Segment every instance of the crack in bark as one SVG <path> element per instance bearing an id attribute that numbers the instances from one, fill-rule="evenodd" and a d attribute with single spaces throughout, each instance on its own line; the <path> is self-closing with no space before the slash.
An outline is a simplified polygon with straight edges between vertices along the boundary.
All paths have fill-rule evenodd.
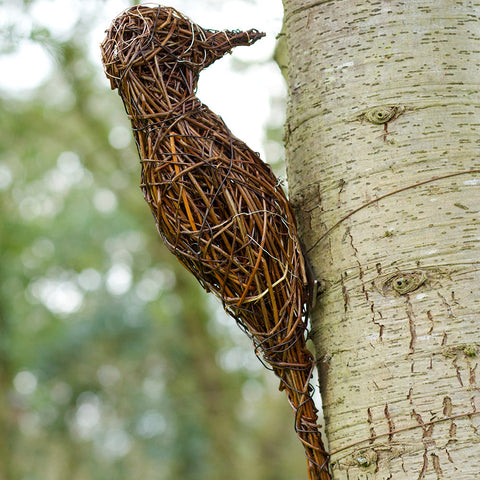
<path id="1" fill-rule="evenodd" d="M 457 364 L 457 358 L 453 358 L 452 363 L 456 371 L 456 375 L 459 383 L 463 388 L 464 385 L 462 380 L 459 366 Z"/>
<path id="2" fill-rule="evenodd" d="M 349 301 L 349 297 L 348 292 L 344 283 L 344 275 L 341 275 L 341 284 L 342 292 L 344 303 L 344 311 L 346 314 L 348 307 Z M 347 276 L 346 272 L 345 271 L 345 276 Z"/>
<path id="3" fill-rule="evenodd" d="M 440 466 L 440 460 L 439 456 L 434 453 L 431 454 L 433 466 L 434 470 L 437 475 L 437 479 L 441 479 L 442 477 L 443 472 Z"/>
<path id="4" fill-rule="evenodd" d="M 338 193 L 338 197 L 337 206 L 340 207 L 341 205 L 341 194 L 343 193 L 345 184 L 346 184 L 345 180 L 341 178 L 338 183 L 338 189 L 339 187 Z"/>
<path id="5" fill-rule="evenodd" d="M 447 458 L 449 461 L 449 462 L 453 464 L 454 463 L 452 458 L 451 457 L 451 456 L 447 448 L 445 448 L 445 453 L 446 451 Z"/>
<path id="6" fill-rule="evenodd" d="M 477 411 L 475 401 L 475 396 L 472 396 L 470 400 L 471 405 L 472 407 L 472 411 L 476 413 Z"/>
<path id="7" fill-rule="evenodd" d="M 434 326 L 434 321 L 433 316 L 430 310 L 427 310 L 426 315 L 427 313 L 428 320 L 430 321 L 431 325 L 429 331 L 428 329 L 428 333 L 430 336 L 433 332 Z"/>
<path id="8" fill-rule="evenodd" d="M 427 454 L 428 450 L 429 449 L 425 448 L 423 456 L 423 463 L 422 468 L 419 475 L 418 480 L 422 480 L 425 476 L 426 471 L 428 466 L 428 456 Z"/>
<path id="9" fill-rule="evenodd" d="M 455 423 L 455 422 L 452 421 L 452 422 L 449 429 L 449 436 L 452 438 L 456 437 L 456 433 L 457 427 Z"/>
<path id="10" fill-rule="evenodd" d="M 415 322 L 415 317 L 413 312 L 413 308 L 411 304 L 410 299 L 408 295 L 406 295 L 406 311 L 409 323 L 410 337 L 410 342 L 409 347 L 411 354 L 415 353 L 415 342 L 417 337 L 416 333 Z"/>
<path id="11" fill-rule="evenodd" d="M 453 412 L 453 408 L 452 401 L 450 397 L 446 396 L 443 400 L 443 415 L 447 416 L 451 416 Z"/>
<path id="12" fill-rule="evenodd" d="M 408 399 L 406 400 L 409 400 L 410 405 L 413 405 L 413 398 L 412 400 L 413 392 L 413 387 L 410 387 L 409 392 L 406 398 Z"/>
<path id="13" fill-rule="evenodd" d="M 391 417 L 389 411 L 388 403 L 386 403 L 385 406 L 384 410 L 384 414 L 387 420 L 389 432 L 389 441 L 391 442 L 393 438 L 393 434 L 395 433 L 395 425 L 392 418 Z"/>
<path id="14" fill-rule="evenodd" d="M 370 438 L 370 443 L 373 443 L 374 441 L 374 437 L 376 437 L 376 432 L 373 423 L 373 419 L 370 407 L 368 407 L 367 410 L 367 421 L 369 425 L 370 434 L 371 440 Z"/>
<path id="15" fill-rule="evenodd" d="M 412 416 L 416 419 L 418 424 L 422 427 L 422 429 L 424 432 L 425 434 L 425 424 L 420 414 L 419 414 L 414 410 L 416 409 L 412 409 Z"/>
<path id="16" fill-rule="evenodd" d="M 437 294 L 442 301 L 442 303 L 445 308 L 447 312 L 449 320 L 450 319 L 454 319 L 455 318 L 455 314 L 454 316 L 451 306 L 448 302 L 445 297 L 440 294 L 440 292 L 437 292 Z"/>

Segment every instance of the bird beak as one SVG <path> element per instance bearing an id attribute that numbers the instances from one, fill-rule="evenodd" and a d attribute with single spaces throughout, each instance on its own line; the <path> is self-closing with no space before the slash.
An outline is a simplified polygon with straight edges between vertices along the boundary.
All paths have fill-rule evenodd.
<path id="1" fill-rule="evenodd" d="M 213 53 L 215 58 L 210 60 L 209 64 L 227 53 L 231 53 L 232 48 L 238 46 L 246 46 L 251 45 L 261 38 L 265 36 L 265 33 L 253 29 L 246 31 L 230 30 L 220 31 L 208 30 L 205 32 L 207 36 L 207 43 L 209 44 L 211 52 Z"/>

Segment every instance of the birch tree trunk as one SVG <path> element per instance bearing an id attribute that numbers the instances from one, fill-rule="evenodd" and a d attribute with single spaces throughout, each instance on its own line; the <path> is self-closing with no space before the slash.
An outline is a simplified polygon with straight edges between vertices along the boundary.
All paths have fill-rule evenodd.
<path id="1" fill-rule="evenodd" d="M 425 0 L 416 1 L 284 0 L 289 92 L 290 96 L 286 132 L 289 192 L 297 212 L 300 229 L 320 287 L 312 328 L 319 370 L 319 374 L 333 479 L 409 480 L 452 479 L 480 479 L 480 207 L 480 1 Z"/>

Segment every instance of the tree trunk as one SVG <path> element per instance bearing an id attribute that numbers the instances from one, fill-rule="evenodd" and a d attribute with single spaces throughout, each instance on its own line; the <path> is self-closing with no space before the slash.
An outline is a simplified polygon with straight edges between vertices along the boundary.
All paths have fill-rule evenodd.
<path id="1" fill-rule="evenodd" d="M 480 40 L 479 3 L 443 0 L 399 1 L 355 1 L 284 0 L 285 13 L 284 28 L 288 57 L 289 108 L 286 129 L 287 168 L 290 197 L 296 209 L 301 233 L 321 289 L 311 326 L 316 350 L 333 479 L 479 479 L 480 467 L 480 286 L 480 97 L 479 90 Z"/>

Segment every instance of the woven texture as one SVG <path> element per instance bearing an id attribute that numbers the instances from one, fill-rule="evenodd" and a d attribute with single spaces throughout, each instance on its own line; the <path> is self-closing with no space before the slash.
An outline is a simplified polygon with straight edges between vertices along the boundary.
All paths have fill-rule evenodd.
<path id="1" fill-rule="evenodd" d="M 112 88 L 118 90 L 130 119 L 141 162 L 141 187 L 155 219 L 157 228 L 166 246 L 197 279 L 206 290 L 214 293 L 222 302 L 225 309 L 253 341 L 257 355 L 281 380 L 280 389 L 284 390 L 295 413 L 295 429 L 305 448 L 310 479 L 328 480 L 327 459 L 317 424 L 317 412 L 311 397 L 312 389 L 310 385 L 314 359 L 305 344 L 307 321 L 307 283 L 304 262 L 298 239 L 294 214 L 281 186 L 269 167 L 245 144 L 233 136 L 220 117 L 212 112 L 195 96 L 199 72 L 238 45 L 249 45 L 265 35 L 257 31 L 218 31 L 203 29 L 172 8 L 137 6 L 126 11 L 115 19 L 102 45 L 103 63 Z"/>

